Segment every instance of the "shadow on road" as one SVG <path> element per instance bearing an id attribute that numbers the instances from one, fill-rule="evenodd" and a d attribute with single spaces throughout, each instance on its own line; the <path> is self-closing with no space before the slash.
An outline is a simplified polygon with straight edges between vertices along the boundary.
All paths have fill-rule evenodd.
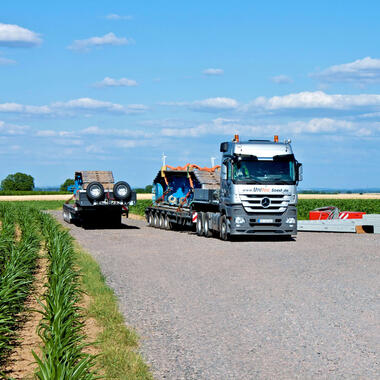
<path id="1" fill-rule="evenodd" d="M 75 226 L 79 227 L 83 227 L 83 229 L 88 230 L 123 230 L 121 229 L 128 230 L 133 230 L 140 229 L 139 227 L 131 225 L 119 224 L 121 225 L 115 225 L 95 224 L 90 224 L 80 225 L 80 224 Z"/>

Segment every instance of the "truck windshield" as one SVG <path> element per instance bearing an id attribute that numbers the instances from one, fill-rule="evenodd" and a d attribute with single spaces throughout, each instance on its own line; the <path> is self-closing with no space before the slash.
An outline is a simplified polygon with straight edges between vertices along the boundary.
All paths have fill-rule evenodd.
<path id="1" fill-rule="evenodd" d="M 239 183 L 271 184 L 295 184 L 295 163 L 292 155 L 279 157 L 279 159 L 269 160 L 262 160 L 244 159 L 235 161 L 233 165 L 233 178 L 234 182 Z"/>

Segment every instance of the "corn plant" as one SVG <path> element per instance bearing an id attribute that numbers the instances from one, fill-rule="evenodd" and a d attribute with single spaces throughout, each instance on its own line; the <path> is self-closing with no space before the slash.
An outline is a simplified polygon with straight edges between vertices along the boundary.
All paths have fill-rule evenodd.
<path id="1" fill-rule="evenodd" d="M 2 226 L 0 234 L 0 362 L 4 360 L 10 349 L 12 340 L 15 338 L 15 329 L 19 321 L 18 315 L 23 309 L 24 302 L 30 291 L 33 281 L 33 274 L 36 264 L 40 242 L 39 237 L 33 222 L 34 218 L 26 209 L 20 209 L 10 205 L 1 204 L 0 209 L 0 219 L 2 222 Z M 22 233 L 20 242 L 15 242 L 15 222 L 20 226 Z"/>
<path id="2" fill-rule="evenodd" d="M 74 269 L 74 249 L 71 236 L 65 231 L 58 227 L 57 223 L 48 215 L 42 213 L 40 217 L 42 228 L 42 233 L 45 239 L 49 261 L 48 282 L 47 289 L 42 306 L 42 313 L 43 317 L 38 330 L 44 345 L 42 353 L 40 357 L 33 351 L 34 356 L 38 365 L 36 375 L 38 379 L 50 380 L 67 379 L 95 379 L 92 369 L 94 365 L 94 357 L 88 354 L 83 353 L 85 336 L 82 332 L 84 323 L 81 309 L 77 306 L 80 298 L 80 291 L 77 273 Z"/>

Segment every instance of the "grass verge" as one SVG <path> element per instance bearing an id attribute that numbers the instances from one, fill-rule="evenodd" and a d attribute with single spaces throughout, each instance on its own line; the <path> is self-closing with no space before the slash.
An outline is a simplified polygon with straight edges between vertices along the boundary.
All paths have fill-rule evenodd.
<path id="1" fill-rule="evenodd" d="M 137 352 L 138 342 L 138 338 L 135 332 L 126 327 L 124 319 L 119 310 L 116 296 L 112 290 L 107 286 L 98 264 L 89 254 L 84 251 L 76 243 L 75 248 L 75 259 L 78 265 L 81 275 L 81 280 L 83 289 L 91 299 L 88 311 L 90 317 L 95 318 L 102 331 L 97 338 L 98 346 L 102 354 L 97 359 L 97 365 L 100 373 L 107 379 L 153 379 L 148 367 Z"/>

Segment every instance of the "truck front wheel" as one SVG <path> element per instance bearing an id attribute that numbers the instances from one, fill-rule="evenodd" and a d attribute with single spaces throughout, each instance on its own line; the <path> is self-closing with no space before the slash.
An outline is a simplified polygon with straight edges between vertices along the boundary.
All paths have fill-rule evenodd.
<path id="1" fill-rule="evenodd" d="M 227 219 L 225 215 L 223 215 L 220 220 L 220 239 L 225 241 L 229 240 L 229 236 L 228 229 Z"/>

